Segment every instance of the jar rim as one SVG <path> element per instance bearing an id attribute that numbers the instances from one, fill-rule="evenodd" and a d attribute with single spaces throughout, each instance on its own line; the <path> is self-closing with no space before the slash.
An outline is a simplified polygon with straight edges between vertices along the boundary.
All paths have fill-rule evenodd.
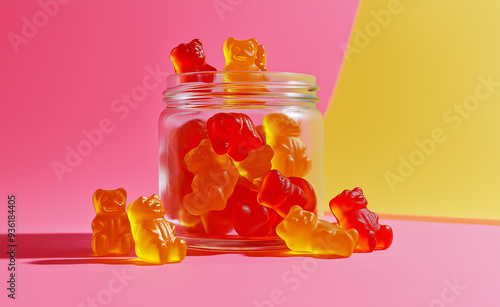
<path id="1" fill-rule="evenodd" d="M 313 75 L 299 73 L 287 72 L 263 71 L 205 71 L 201 72 L 192 72 L 177 74 L 172 74 L 167 77 L 167 83 L 166 92 L 184 83 L 182 80 L 186 80 L 190 77 L 204 78 L 209 78 L 213 79 L 215 83 L 227 83 L 250 84 L 263 84 L 271 82 L 272 83 L 285 83 L 301 84 L 312 87 L 312 91 L 316 91 L 320 88 L 316 84 L 316 77 Z M 251 80 L 258 80 L 265 76 L 266 81 L 247 81 L 229 82 L 224 76 L 229 76 L 232 74 L 244 74 Z"/>
<path id="2" fill-rule="evenodd" d="M 163 93 L 163 100 L 171 106 L 178 105 L 194 105 L 211 103 L 216 104 L 225 100 L 233 105 L 242 104 L 261 103 L 265 100 L 269 103 L 283 104 L 290 103 L 315 103 L 319 101 L 316 92 L 319 88 L 316 84 L 316 77 L 312 75 L 284 72 L 254 71 L 211 71 L 209 72 L 193 72 L 171 75 L 167 77 L 167 88 Z"/>

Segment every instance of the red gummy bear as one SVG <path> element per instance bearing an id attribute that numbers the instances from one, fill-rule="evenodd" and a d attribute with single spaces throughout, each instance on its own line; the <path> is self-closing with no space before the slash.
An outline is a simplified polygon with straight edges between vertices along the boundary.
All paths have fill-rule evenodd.
<path id="1" fill-rule="evenodd" d="M 242 236 L 251 236 L 255 237 L 264 236 L 270 232 L 271 226 L 270 216 L 267 208 L 261 205 L 257 200 L 257 192 L 252 191 L 244 198 L 238 201 L 233 210 L 233 215 L 234 227 L 237 233 Z"/>
<path id="2" fill-rule="evenodd" d="M 171 59 L 174 69 L 177 74 L 181 73 L 194 72 L 217 71 L 217 69 L 206 63 L 206 57 L 202 43 L 199 39 L 195 39 L 186 44 L 183 43 L 174 48 L 171 52 Z M 182 80 L 185 82 L 202 82 L 209 83 L 213 82 L 214 76 L 212 75 L 201 76 L 193 75 L 191 76 L 187 76 Z"/>
<path id="3" fill-rule="evenodd" d="M 314 190 L 311 184 L 306 180 L 300 177 L 290 177 L 289 179 L 291 183 L 297 186 L 304 191 L 304 192 L 307 197 L 307 204 L 302 208 L 305 210 L 318 214 L 317 202 L 317 198 Z"/>
<path id="4" fill-rule="evenodd" d="M 233 210 L 237 205 L 241 199 L 246 199 L 250 193 L 249 189 L 241 185 L 237 184 L 234 189 L 232 194 L 228 199 L 226 206 L 223 210 L 214 210 L 206 212 L 201 214 L 201 219 L 202 219 L 204 228 L 206 233 L 216 235 L 224 235 L 228 233 L 232 230 L 234 226 L 233 221 Z"/>
<path id="5" fill-rule="evenodd" d="M 262 144 L 262 139 L 256 130 L 252 121 L 248 116 L 242 113 L 218 113 L 208 119 L 207 124 L 208 135 L 214 151 L 219 155 L 227 154 L 236 161 L 242 161 L 247 157 L 251 150 L 259 148 Z"/>
<path id="6" fill-rule="evenodd" d="M 169 136 L 168 163 L 168 183 L 164 191 L 160 195 L 167 205 L 166 208 L 168 218 L 176 220 L 179 216 L 179 206 L 183 207 L 183 197 L 192 192 L 191 183 L 195 175 L 188 171 L 184 158 L 187 153 L 199 145 L 202 140 L 208 138 L 205 122 L 199 119 L 194 119 L 185 123 L 180 127 L 173 130 Z"/>
<path id="7" fill-rule="evenodd" d="M 308 201 L 306 194 L 301 188 L 282 175 L 278 170 L 271 170 L 266 175 L 263 180 L 261 189 L 258 194 L 258 202 L 265 206 L 273 209 L 282 217 L 286 216 L 292 206 L 297 205 L 303 208 L 307 205 Z"/>
<path id="8" fill-rule="evenodd" d="M 351 191 L 345 190 L 330 201 L 330 209 L 337 219 L 342 229 L 355 228 L 359 233 L 359 240 L 356 248 L 360 251 L 370 252 L 376 249 L 386 249 L 391 246 L 393 238 L 393 232 L 390 226 L 386 225 L 380 225 L 378 222 L 379 218 L 377 214 L 367 209 L 367 201 L 361 188 L 357 187 Z"/>

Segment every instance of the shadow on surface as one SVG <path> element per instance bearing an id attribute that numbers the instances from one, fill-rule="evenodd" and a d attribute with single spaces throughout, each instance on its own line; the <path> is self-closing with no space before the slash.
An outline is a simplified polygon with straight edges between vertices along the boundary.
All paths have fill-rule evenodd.
<path id="1" fill-rule="evenodd" d="M 91 249 L 91 243 L 92 233 L 55 233 L 49 234 L 45 234 L 16 234 L 15 240 L 17 245 L 16 250 L 16 258 L 72 258 L 93 257 L 93 253 Z M 1 253 L 0 258 L 5 258 L 9 257 L 6 251 L 10 248 L 6 245 L 9 244 L 7 235 L 0 235 L 1 248 L 5 250 Z"/>
<path id="2" fill-rule="evenodd" d="M 41 260 L 37 260 L 29 262 L 29 264 L 42 265 L 65 265 L 94 264 L 117 265 L 130 265 L 149 266 L 153 266 L 158 264 L 155 264 L 143 261 L 137 258 L 124 258 L 122 259 L 118 258 L 114 258 L 92 257 L 94 258 L 74 259 L 59 259 Z"/>
<path id="3" fill-rule="evenodd" d="M 105 264 L 112 265 L 116 264 L 149 265 L 155 265 L 136 258 L 129 258 L 136 256 L 133 249 L 129 255 L 121 256 L 111 255 L 108 257 L 98 257 L 93 254 L 91 247 L 92 233 L 53 233 L 51 234 L 16 234 L 16 259 L 29 258 L 55 258 L 57 259 L 37 260 L 29 263 L 34 264 L 43 264 L 47 265 L 66 264 Z M 317 255 L 295 252 L 287 250 L 261 251 L 248 251 L 230 252 L 190 249 L 187 252 L 187 257 L 196 256 L 211 256 L 227 254 L 235 254 L 250 257 L 306 257 L 322 259 L 342 259 L 343 257 L 335 256 Z M 8 236 L 4 234 L 0 236 L 0 245 L 2 249 L 0 258 L 9 258 Z"/>

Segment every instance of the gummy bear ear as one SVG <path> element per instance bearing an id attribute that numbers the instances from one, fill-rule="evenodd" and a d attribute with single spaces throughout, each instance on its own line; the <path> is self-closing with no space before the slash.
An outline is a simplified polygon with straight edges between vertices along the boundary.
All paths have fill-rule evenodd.
<path id="1" fill-rule="evenodd" d="M 255 38 L 251 38 L 250 41 L 253 45 L 255 49 L 256 50 L 257 50 L 258 44 L 257 40 Z"/>
<path id="2" fill-rule="evenodd" d="M 98 191 L 97 189 L 93 195 L 93 202 L 97 201 L 98 200 L 103 196 L 101 195 L 105 192 L 104 191 L 103 189 L 98 189 Z"/>
<path id="3" fill-rule="evenodd" d="M 203 45 L 200 39 L 194 39 L 190 42 L 193 44 L 195 44 L 203 46 Z"/>
<path id="4" fill-rule="evenodd" d="M 120 187 L 121 188 L 116 189 L 118 190 L 115 190 L 122 194 L 124 198 L 124 202 L 126 202 L 127 194 L 126 190 L 125 189 Z"/>
<path id="5" fill-rule="evenodd" d="M 230 37 L 227 39 L 226 40 L 224 44 L 225 49 L 226 48 L 232 45 L 236 40 L 234 37 Z"/>

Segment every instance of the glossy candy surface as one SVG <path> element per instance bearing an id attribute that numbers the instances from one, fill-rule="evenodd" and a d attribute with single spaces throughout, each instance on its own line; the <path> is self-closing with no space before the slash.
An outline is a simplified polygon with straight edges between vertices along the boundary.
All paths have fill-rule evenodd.
<path id="1" fill-rule="evenodd" d="M 247 197 L 240 197 L 236 203 L 233 210 L 233 216 L 234 226 L 237 233 L 242 236 L 265 236 L 270 232 L 271 226 L 270 216 L 267 208 L 261 205 L 257 200 L 257 192 L 252 191 L 247 194 Z"/>
<path id="2" fill-rule="evenodd" d="M 164 218 L 165 213 L 165 209 L 158 194 L 150 197 L 140 197 L 129 205 L 127 211 L 130 222 L 135 243 L 135 250 L 136 254 L 140 259 L 157 264 L 162 264 L 170 262 L 180 262 L 185 258 L 187 250 L 187 246 L 185 241 L 175 237 L 175 226 Z"/>
<path id="3" fill-rule="evenodd" d="M 248 157 L 249 153 L 254 149 L 256 149 L 262 146 L 262 140 L 255 128 L 251 119 L 246 115 L 242 113 L 218 113 L 207 120 L 207 127 L 208 135 L 214 151 L 219 155 L 227 154 L 236 161 L 241 161 Z"/>
<path id="4" fill-rule="evenodd" d="M 336 255 L 344 257 L 348 257 L 352 254 L 358 240 L 358 232 L 354 229 L 342 230 L 336 224 L 321 220 L 318 220 L 314 213 L 304 210 L 298 206 L 293 206 L 283 221 L 276 227 L 276 233 L 285 241 L 287 246 L 293 251 L 302 252 L 310 252 L 315 254 Z"/>
<path id="5" fill-rule="evenodd" d="M 294 119 L 284 114 L 278 113 L 273 113 L 265 115 L 263 124 L 265 131 L 266 143 L 271 146 L 274 152 L 274 156 L 272 160 L 273 169 L 278 169 L 285 177 L 303 177 L 308 174 L 311 168 L 311 160 L 306 154 L 307 147 L 300 135 L 302 130 L 300 121 Z"/>
<path id="6" fill-rule="evenodd" d="M 217 69 L 206 63 L 206 57 L 202 43 L 199 39 L 195 39 L 188 43 L 183 43 L 174 48 L 171 52 L 171 60 L 173 64 L 175 72 L 178 74 L 183 73 L 194 72 L 217 71 Z M 209 83 L 213 81 L 213 76 L 207 75 L 201 77 L 195 75 L 191 76 L 187 76 L 184 80 L 186 82 L 202 82 Z"/>
<path id="7" fill-rule="evenodd" d="M 370 252 L 376 249 L 388 249 L 392 243 L 393 237 L 393 232 L 391 227 L 387 225 L 380 225 L 378 222 L 379 218 L 377 214 L 367 209 L 367 201 L 361 188 L 357 187 L 352 190 L 345 190 L 330 201 L 330 209 L 337 219 L 340 225 L 343 229 L 354 228 L 358 231 L 360 236 L 357 249 L 361 251 Z"/>
<path id="8" fill-rule="evenodd" d="M 93 203 L 96 215 L 92 222 L 91 227 L 93 232 L 92 239 L 92 250 L 98 256 L 102 256 L 110 254 L 128 254 L 132 249 L 133 245 L 133 241 L 130 224 L 125 211 L 127 194 L 123 187 L 115 190 L 106 190 L 100 189 L 96 190 L 93 196 Z"/>
<path id="9" fill-rule="evenodd" d="M 182 224 L 193 224 L 194 219 L 189 217 L 189 213 L 181 215 L 183 204 L 183 200 L 186 195 L 192 192 L 191 183 L 195 175 L 188 171 L 184 159 L 187 153 L 199 145 L 202 140 L 208 138 L 205 122 L 199 119 L 193 119 L 172 130 L 168 139 L 168 168 L 169 184 L 166 188 L 166 190 L 162 195 L 163 200 L 170 205 L 166 206 L 168 216 L 172 218 L 179 218 Z"/>
<path id="10" fill-rule="evenodd" d="M 257 149 L 250 151 L 249 155 L 243 160 L 239 162 L 235 162 L 235 166 L 239 169 L 240 175 L 244 177 L 248 180 L 259 189 L 262 184 L 262 181 L 265 175 L 270 171 L 272 166 L 271 161 L 274 154 L 273 150 L 269 145 L 265 144 Z"/>
<path id="11" fill-rule="evenodd" d="M 307 197 L 303 190 L 289 180 L 278 171 L 273 169 L 274 170 L 269 171 L 264 178 L 262 185 L 257 198 L 259 203 L 267 207 L 274 209 L 280 216 L 285 217 L 292 206 L 297 205 L 302 208 L 305 207 L 308 202 Z"/>
<path id="12" fill-rule="evenodd" d="M 231 195 L 239 177 L 239 173 L 228 155 L 219 155 L 215 153 L 209 140 L 205 139 L 185 156 L 185 161 L 187 165 L 187 169 L 195 175 L 191 183 L 192 192 L 186 195 L 183 201 L 184 205 L 188 212 L 194 215 L 199 215 L 205 212 L 213 210 L 223 210 L 226 206 L 228 199 Z"/>

